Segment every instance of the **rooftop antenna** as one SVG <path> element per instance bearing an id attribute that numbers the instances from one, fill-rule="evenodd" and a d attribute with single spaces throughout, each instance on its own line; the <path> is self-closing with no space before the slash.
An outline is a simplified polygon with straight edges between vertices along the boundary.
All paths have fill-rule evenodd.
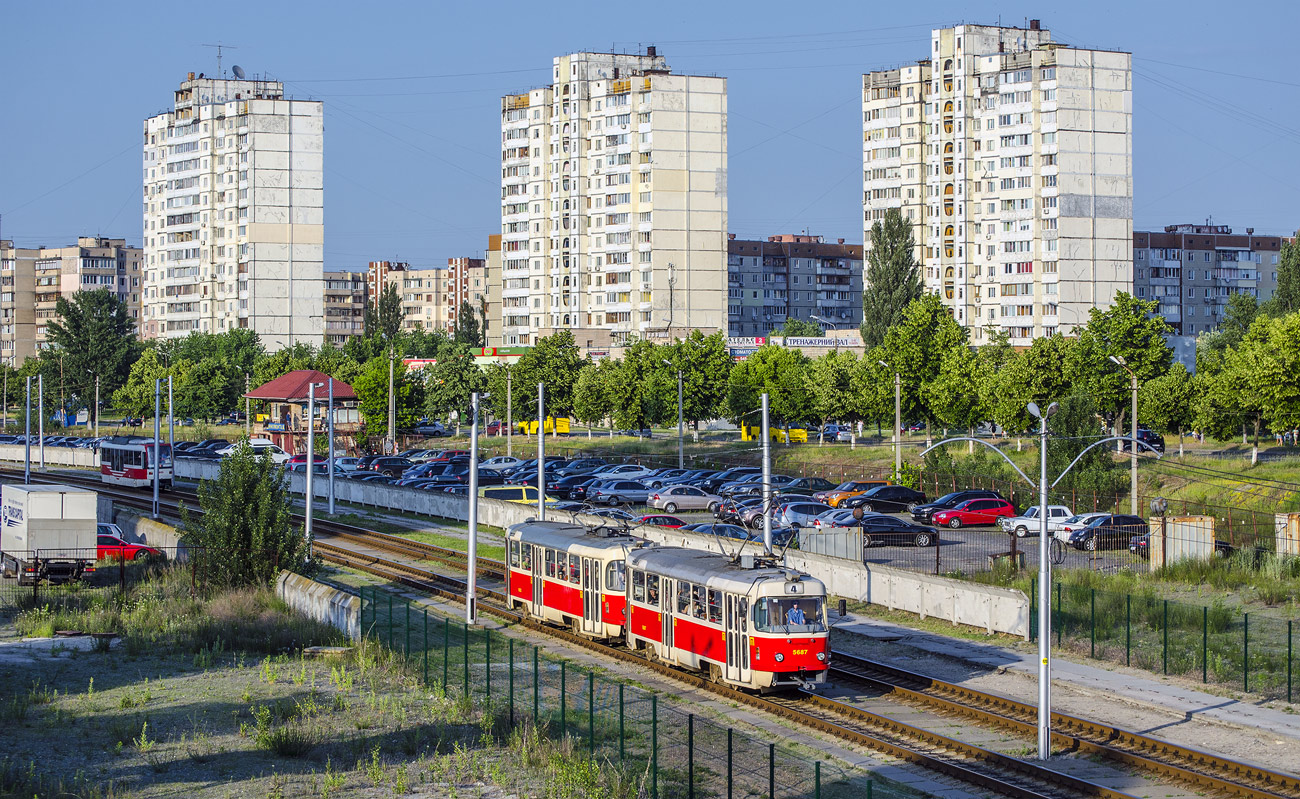
<path id="1" fill-rule="evenodd" d="M 218 75 L 221 77 L 225 77 L 221 67 L 222 59 L 222 49 L 237 49 L 237 46 L 227 45 L 220 43 L 214 44 L 203 44 L 202 46 L 217 48 L 217 59 Z"/>

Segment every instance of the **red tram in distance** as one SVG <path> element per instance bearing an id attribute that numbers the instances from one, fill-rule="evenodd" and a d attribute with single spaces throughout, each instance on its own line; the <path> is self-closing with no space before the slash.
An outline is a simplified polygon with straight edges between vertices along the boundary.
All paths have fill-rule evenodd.
<path id="1" fill-rule="evenodd" d="M 152 486 L 156 468 L 161 488 L 171 490 L 173 478 L 173 464 L 171 446 L 165 442 L 160 445 L 161 465 L 154 451 L 154 440 L 150 438 L 122 436 L 113 436 L 103 440 L 99 447 L 101 479 L 103 483 L 122 485 L 140 488 Z"/>
<path id="2" fill-rule="evenodd" d="M 798 687 L 811 688 L 824 681 L 830 653 L 825 613 L 826 590 L 823 582 L 764 558 L 751 556 L 736 557 L 680 547 L 659 546 L 630 535 L 565 523 L 533 521 L 511 527 L 507 534 L 510 604 L 536 618 L 593 638 L 624 641 L 628 647 L 671 666 L 704 672 L 713 680 L 746 689 L 766 691 Z"/>

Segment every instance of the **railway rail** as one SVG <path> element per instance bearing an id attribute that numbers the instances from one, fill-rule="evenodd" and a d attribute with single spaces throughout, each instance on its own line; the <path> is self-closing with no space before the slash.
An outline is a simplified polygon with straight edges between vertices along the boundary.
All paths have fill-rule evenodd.
<path id="1" fill-rule="evenodd" d="M 864 747 L 880 751 L 953 778 L 1010 797 L 1084 796 L 1123 799 L 1132 795 L 1057 771 L 1036 761 L 1019 759 L 876 714 L 843 701 L 807 694 L 790 697 L 760 697 L 651 661 L 624 648 L 612 647 L 536 621 L 506 608 L 504 593 L 480 585 L 480 609 L 498 618 L 657 672 L 678 681 Z M 1052 742 L 1063 750 L 1104 759 L 1205 791 L 1250 799 L 1300 799 L 1300 778 L 1070 715 L 1054 713 Z M 1032 738 L 1036 735 L 1036 707 L 1013 699 L 971 689 L 836 650 L 830 671 L 841 684 L 851 683 L 947 714 L 961 716 Z M 324 559 L 451 601 L 464 602 L 465 580 L 340 544 L 344 543 L 402 557 L 417 559 L 464 571 L 464 552 L 327 520 L 315 520 L 315 529 L 330 539 L 314 541 L 317 554 Z M 132 508 L 151 509 L 151 498 L 138 492 L 108 488 L 95 479 L 62 474 L 33 476 L 33 482 L 64 482 L 89 486 Z M 479 557 L 479 573 L 505 579 L 504 564 Z M 173 512 L 180 504 L 179 499 L 164 497 L 161 504 Z M 14 477 L 14 470 L 0 470 L 0 475 Z"/>

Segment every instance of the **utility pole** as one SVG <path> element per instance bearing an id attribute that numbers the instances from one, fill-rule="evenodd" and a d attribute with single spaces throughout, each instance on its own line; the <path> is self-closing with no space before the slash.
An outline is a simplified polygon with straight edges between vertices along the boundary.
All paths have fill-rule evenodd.
<path id="1" fill-rule="evenodd" d="M 332 516 L 335 512 L 335 472 L 336 468 L 334 442 L 334 392 L 333 379 L 331 376 L 328 380 L 328 465 L 328 511 Z"/>
<path id="2" fill-rule="evenodd" d="M 468 481 L 468 530 L 466 620 L 466 624 L 476 624 L 476 607 L 477 539 L 478 522 L 477 515 L 479 455 L 478 446 L 479 393 L 474 391 L 471 396 L 470 459 Z"/>
<path id="3" fill-rule="evenodd" d="M 538 463 L 538 521 L 545 521 L 545 433 L 544 429 L 545 413 L 545 397 L 544 384 L 538 382 L 538 439 L 537 443 Z"/>
<path id="4" fill-rule="evenodd" d="M 94 429 L 95 438 L 99 436 L 100 393 L 100 376 L 96 375 L 95 380 L 95 401 L 94 412 L 95 416 Z"/>
<path id="5" fill-rule="evenodd" d="M 246 438 L 250 436 L 251 432 L 251 401 L 248 395 L 250 391 L 250 376 L 246 371 L 245 376 L 245 401 L 246 405 L 245 418 L 245 430 Z"/>
<path id="6" fill-rule="evenodd" d="M 26 394 L 25 419 L 26 429 L 24 439 L 25 449 L 24 484 L 30 484 L 31 458 L 31 391 L 32 377 L 28 375 L 26 383 Z"/>
<path id="7" fill-rule="evenodd" d="M 304 532 L 306 547 L 306 559 L 310 560 L 312 553 L 312 525 L 314 498 L 314 431 L 315 395 L 316 383 L 309 383 L 307 430 L 307 452 L 305 482 L 305 521 Z"/>
<path id="8" fill-rule="evenodd" d="M 680 367 L 677 371 L 678 395 L 678 469 L 684 469 L 684 416 L 683 393 L 683 373 Z"/>
<path id="9" fill-rule="evenodd" d="M 506 367 L 507 383 L 507 457 L 513 457 L 512 444 L 513 431 L 512 410 L 512 373 L 509 363 Z"/>
<path id="10" fill-rule="evenodd" d="M 153 459 L 153 471 L 152 487 L 153 491 L 152 506 L 152 518 L 156 520 L 160 517 L 159 488 L 159 460 L 158 456 L 160 445 L 161 387 L 161 378 L 155 378 L 155 413 Z"/>
<path id="11" fill-rule="evenodd" d="M 763 439 L 762 454 L 763 537 L 764 555 L 773 555 L 772 514 L 771 467 L 769 410 L 769 395 L 765 391 L 761 396 L 762 421 L 761 426 Z"/>
<path id="12" fill-rule="evenodd" d="M 173 376 L 169 375 L 167 379 L 168 385 L 168 417 L 169 445 L 174 452 L 175 441 L 174 437 L 173 384 Z"/>
<path id="13" fill-rule="evenodd" d="M 390 344 L 390 353 L 388 383 L 389 404 L 388 415 L 389 454 L 396 454 L 395 404 L 394 383 L 394 370 L 395 350 Z"/>
<path id="14" fill-rule="evenodd" d="M 43 395 L 43 374 L 38 375 L 38 425 L 39 447 L 39 458 L 41 471 L 45 471 L 46 466 L 45 459 L 44 424 Z"/>

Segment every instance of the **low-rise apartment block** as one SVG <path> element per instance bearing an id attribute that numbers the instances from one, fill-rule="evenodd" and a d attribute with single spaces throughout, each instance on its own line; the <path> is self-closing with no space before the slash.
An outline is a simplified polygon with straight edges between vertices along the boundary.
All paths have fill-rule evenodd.
<path id="1" fill-rule="evenodd" d="M 324 305 L 324 331 L 326 344 L 343 345 L 349 338 L 363 335 L 365 311 L 369 300 L 367 274 L 358 270 L 324 271 L 323 301 Z"/>
<path id="2" fill-rule="evenodd" d="M 840 239 L 835 243 L 828 243 L 820 236 L 786 234 L 769 237 L 766 241 L 728 238 L 728 336 L 766 336 L 792 318 L 812 322 L 826 328 L 848 328 L 860 326 L 862 320 L 863 248 Z"/>
<path id="3" fill-rule="evenodd" d="M 1271 297 L 1276 286 L 1280 250 L 1284 239 L 1278 236 L 1257 236 L 1251 227 L 1243 234 L 1234 234 L 1231 226 L 1184 224 L 1167 226 L 1163 232 L 1133 232 L 1134 293 L 1139 299 L 1159 301 L 1159 312 L 1178 335 L 1195 336 L 1212 330 L 1222 322 L 1228 299 L 1235 294 L 1247 294 L 1263 302 Z"/>

